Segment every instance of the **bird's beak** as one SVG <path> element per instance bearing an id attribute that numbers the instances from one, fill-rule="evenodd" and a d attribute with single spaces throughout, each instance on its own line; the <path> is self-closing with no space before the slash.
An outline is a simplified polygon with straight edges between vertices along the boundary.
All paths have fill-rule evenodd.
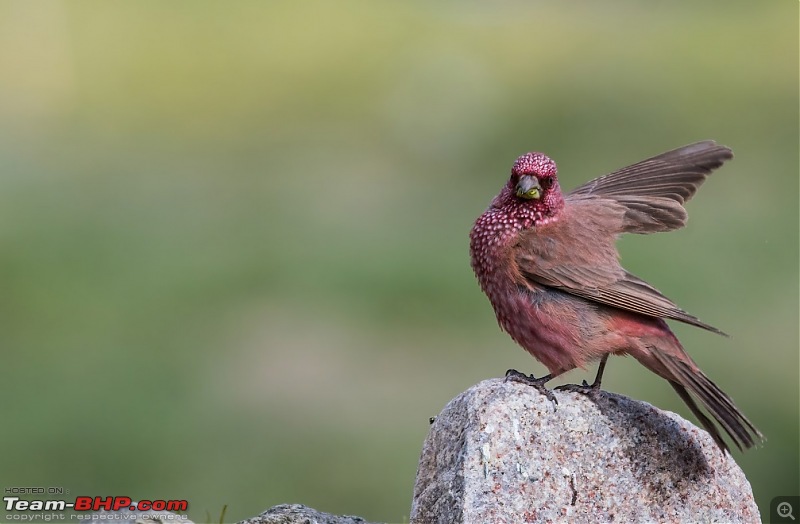
<path id="1" fill-rule="evenodd" d="M 525 199 L 539 199 L 541 195 L 541 187 L 536 177 L 529 175 L 523 175 L 519 180 L 516 186 L 516 196 Z"/>

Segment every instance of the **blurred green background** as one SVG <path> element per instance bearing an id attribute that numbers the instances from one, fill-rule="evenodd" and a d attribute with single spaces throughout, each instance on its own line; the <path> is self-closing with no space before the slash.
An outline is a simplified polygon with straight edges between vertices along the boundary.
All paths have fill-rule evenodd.
<path id="1" fill-rule="evenodd" d="M 733 148 L 737 158 L 709 180 L 689 207 L 690 225 L 677 233 L 622 239 L 623 263 L 691 312 L 733 334 L 731 340 L 675 324 L 686 349 L 769 437 L 765 447 L 734 456 L 748 475 L 765 518 L 772 496 L 798 494 L 798 6 L 796 2 L 605 2 L 597 6 L 557 2 L 482 4 L 475 2 L 7 2 L 0 3 L 0 392 L 2 396 L 1 486 L 64 486 L 73 495 L 125 495 L 137 499 L 187 499 L 198 523 L 228 504 L 227 520 L 242 520 L 278 503 L 302 502 L 321 510 L 392 522 L 407 520 L 419 451 L 431 416 L 467 387 L 512 368 L 538 373 L 544 370 L 501 331 L 469 268 L 467 235 L 472 223 L 501 187 L 517 154 L 540 149 L 556 159 L 564 188 L 674 147 L 709 137 Z M 611 360 L 603 386 L 693 418 L 669 387 L 631 359 Z M 567 375 L 571 383 L 594 376 L 592 369 Z"/>

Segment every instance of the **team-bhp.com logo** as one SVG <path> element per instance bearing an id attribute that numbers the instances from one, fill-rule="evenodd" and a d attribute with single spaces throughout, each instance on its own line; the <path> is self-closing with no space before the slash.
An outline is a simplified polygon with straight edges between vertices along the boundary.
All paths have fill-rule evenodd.
<path id="1" fill-rule="evenodd" d="M 15 496 L 5 496 L 3 499 L 6 511 L 49 511 L 56 512 L 70 509 L 76 511 L 116 511 L 127 509 L 134 511 L 166 511 L 178 513 L 188 510 L 188 502 L 184 500 L 145 500 L 133 501 L 130 497 L 120 496 L 99 497 L 77 496 L 73 502 L 62 499 L 42 500 L 25 500 Z"/>

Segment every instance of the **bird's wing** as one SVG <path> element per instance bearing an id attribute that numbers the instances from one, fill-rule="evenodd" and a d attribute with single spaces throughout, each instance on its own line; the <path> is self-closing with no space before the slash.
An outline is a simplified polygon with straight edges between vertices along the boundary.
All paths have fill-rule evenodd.
<path id="1" fill-rule="evenodd" d="M 720 334 L 724 333 L 683 310 L 649 284 L 624 270 L 620 265 L 614 241 L 616 234 L 613 225 L 620 220 L 624 210 L 612 207 L 596 207 L 592 200 L 583 200 L 566 208 L 560 219 L 554 222 L 530 229 L 521 234 L 515 248 L 515 261 L 522 281 L 552 287 L 590 301 L 652 317 L 673 319 Z"/>
<path id="2" fill-rule="evenodd" d="M 621 232 L 646 234 L 677 229 L 685 225 L 687 215 L 683 206 L 695 193 L 711 172 L 733 157 L 732 150 L 709 140 L 695 143 L 669 151 L 592 180 L 578 187 L 565 196 L 566 200 L 592 197 L 613 201 L 625 207 L 625 214 Z"/>
<path id="3" fill-rule="evenodd" d="M 608 286 L 596 288 L 572 288 L 566 291 L 580 297 L 607 305 L 649 316 L 676 320 L 708 330 L 721 335 L 727 336 L 723 331 L 703 322 L 696 317 L 686 312 L 648 283 L 625 271 L 624 277 Z"/>

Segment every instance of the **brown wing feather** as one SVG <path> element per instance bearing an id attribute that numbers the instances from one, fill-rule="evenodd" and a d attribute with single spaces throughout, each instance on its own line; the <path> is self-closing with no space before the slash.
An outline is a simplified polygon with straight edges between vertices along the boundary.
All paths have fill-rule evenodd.
<path id="1" fill-rule="evenodd" d="M 626 167 L 583 184 L 566 195 L 566 199 L 598 198 L 615 202 L 625 208 L 625 218 L 621 231 L 644 234 L 677 229 L 684 226 L 687 218 L 683 205 L 690 199 L 711 172 L 733 156 L 731 149 L 711 141 L 702 141 L 675 149 Z"/>
<path id="2" fill-rule="evenodd" d="M 676 320 L 724 335 L 720 330 L 687 313 L 649 284 L 624 270 L 619 263 L 615 243 L 616 235 L 625 212 L 620 206 L 611 202 L 610 206 L 599 207 L 590 199 L 581 199 L 568 204 L 559 220 L 527 231 L 522 234 L 515 250 L 515 260 L 521 277 L 539 285 L 549 286 L 594 302 L 648 316 Z"/>
<path id="3" fill-rule="evenodd" d="M 576 288 L 565 290 L 572 294 L 607 305 L 649 316 L 677 320 L 724 336 L 728 335 L 717 328 L 703 322 L 696 317 L 683 310 L 657 290 L 642 280 L 631 274 L 626 272 L 625 277 L 609 285 L 595 288 Z"/>

